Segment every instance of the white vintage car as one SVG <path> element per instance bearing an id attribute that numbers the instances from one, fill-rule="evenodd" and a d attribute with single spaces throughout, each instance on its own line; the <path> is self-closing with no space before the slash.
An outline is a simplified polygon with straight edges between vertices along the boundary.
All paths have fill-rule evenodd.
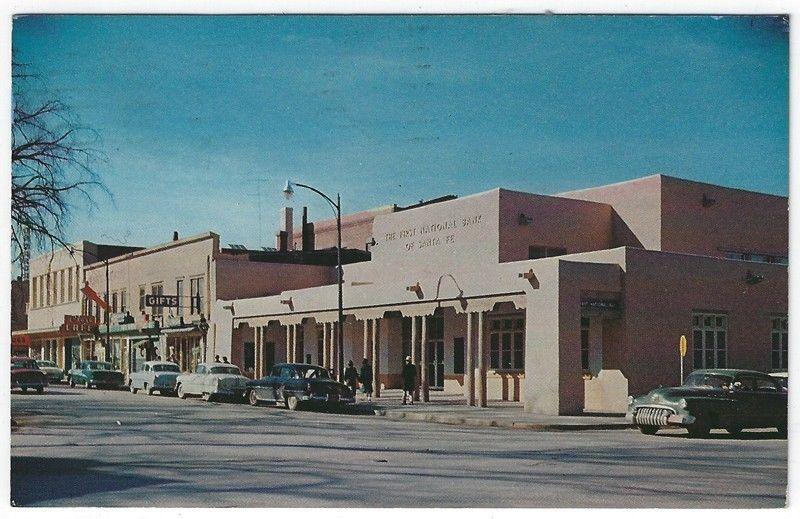
<path id="1" fill-rule="evenodd" d="M 180 374 L 180 367 L 176 364 L 172 362 L 158 361 L 149 361 L 144 363 L 140 370 L 129 375 L 128 385 L 131 392 L 135 394 L 139 389 L 151 396 L 156 390 L 162 395 L 172 394 L 175 390 L 176 380 Z"/>
<path id="2" fill-rule="evenodd" d="M 233 364 L 212 362 L 198 364 L 194 373 L 181 374 L 177 379 L 176 391 L 179 397 L 184 399 L 188 396 L 200 396 L 206 400 L 224 396 L 238 398 L 243 398 L 249 379 L 241 374 L 240 369 Z"/>
<path id="3" fill-rule="evenodd" d="M 47 377 L 50 382 L 59 382 L 63 379 L 64 373 L 62 369 L 57 366 L 55 362 L 46 360 L 36 360 L 37 364 L 40 369 Z"/>

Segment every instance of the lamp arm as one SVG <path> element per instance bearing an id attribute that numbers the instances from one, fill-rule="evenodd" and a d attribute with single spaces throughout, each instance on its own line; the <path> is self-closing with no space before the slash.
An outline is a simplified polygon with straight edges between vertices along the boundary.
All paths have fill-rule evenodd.
<path id="1" fill-rule="evenodd" d="M 318 194 L 324 198 L 331 206 L 337 213 L 341 210 L 338 204 L 325 194 L 319 190 L 311 186 L 300 183 L 292 182 L 292 185 L 305 188 L 310 190 Z"/>

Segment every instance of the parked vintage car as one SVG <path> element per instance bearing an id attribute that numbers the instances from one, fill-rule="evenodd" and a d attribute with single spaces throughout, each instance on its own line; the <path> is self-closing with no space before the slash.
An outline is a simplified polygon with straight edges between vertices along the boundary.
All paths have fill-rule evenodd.
<path id="1" fill-rule="evenodd" d="M 130 391 L 135 394 L 140 389 L 150 395 L 157 391 L 162 395 L 173 394 L 175 391 L 176 381 L 181 372 L 179 367 L 176 363 L 161 361 L 149 361 L 144 363 L 141 370 L 130 374 L 128 384 Z"/>
<path id="2" fill-rule="evenodd" d="M 350 388 L 332 379 L 326 369 L 317 365 L 281 363 L 274 366 L 268 376 L 248 382 L 246 395 L 250 405 L 257 405 L 263 401 L 278 403 L 293 411 L 305 404 L 317 404 L 329 406 L 337 406 L 354 403 L 355 397 Z"/>
<path id="3" fill-rule="evenodd" d="M 212 362 L 198 364 L 194 372 L 178 375 L 176 382 L 176 391 L 178 396 L 184 400 L 188 396 L 200 396 L 207 401 L 219 397 L 243 398 L 249 378 L 242 375 L 240 369 L 233 364 Z"/>
<path id="4" fill-rule="evenodd" d="M 46 360 L 37 360 L 36 362 L 39 368 L 45 375 L 51 383 L 57 382 L 61 382 L 64 375 L 64 371 L 55 364 L 55 362 Z"/>
<path id="5" fill-rule="evenodd" d="M 788 372 L 774 372 L 769 375 L 778 381 L 781 387 L 788 391 Z"/>
<path id="6" fill-rule="evenodd" d="M 776 428 L 784 436 L 787 430 L 787 393 L 774 378 L 765 373 L 750 370 L 728 369 L 705 369 L 692 372 L 681 387 L 657 388 L 638 398 L 629 397 L 627 418 L 645 434 L 654 434 L 662 427 L 685 427 L 691 437 L 704 437 L 714 428 L 723 428 L 735 435 L 747 428 Z"/>
<path id="7" fill-rule="evenodd" d="M 20 388 L 24 393 L 29 389 L 33 389 L 38 393 L 43 393 L 45 388 L 48 384 L 46 375 L 40 370 L 37 362 L 33 359 L 26 357 L 11 357 L 11 389 Z"/>
<path id="8" fill-rule="evenodd" d="M 79 368 L 74 368 L 68 371 L 67 375 L 67 379 L 70 386 L 74 387 L 79 384 L 88 389 L 92 387 L 115 389 L 124 386 L 124 374 L 118 370 L 114 370 L 111 363 L 99 361 L 82 361 Z"/>

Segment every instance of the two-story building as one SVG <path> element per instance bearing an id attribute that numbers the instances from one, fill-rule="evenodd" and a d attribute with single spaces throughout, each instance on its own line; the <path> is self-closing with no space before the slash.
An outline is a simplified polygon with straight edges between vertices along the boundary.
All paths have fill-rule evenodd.
<path id="1" fill-rule="evenodd" d="M 788 198 L 656 175 L 617 184 L 550 196 L 497 189 L 461 198 L 377 214 L 371 219 L 372 235 L 359 237 L 371 244 L 371 260 L 344 267 L 344 324 L 339 329 L 336 284 L 325 284 L 256 298 L 218 298 L 214 312 L 227 314 L 215 328 L 216 352 L 240 359 L 246 342 L 255 341 L 255 375 L 265 374 L 274 361 L 307 359 L 333 368 L 338 365 L 337 334 L 344 333 L 343 361 L 370 359 L 379 387 L 399 387 L 402 362 L 407 354 L 421 367 L 422 399 L 432 390 L 447 388 L 463 391 L 469 404 L 485 405 L 489 399 L 521 400 L 530 413 L 571 414 L 586 410 L 620 411 L 628 394 L 645 391 L 659 384 L 678 384 L 680 368 L 735 367 L 764 370 L 785 369 L 788 352 L 787 322 Z M 689 354 L 681 361 L 678 346 L 681 335 L 688 339 Z"/>

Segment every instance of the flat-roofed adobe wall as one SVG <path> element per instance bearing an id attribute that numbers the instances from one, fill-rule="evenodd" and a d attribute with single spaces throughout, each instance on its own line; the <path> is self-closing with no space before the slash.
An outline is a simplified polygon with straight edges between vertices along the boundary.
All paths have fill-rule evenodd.
<path id="1" fill-rule="evenodd" d="M 688 351 L 684 365 L 687 375 L 693 368 L 692 313 L 698 312 L 727 314 L 727 367 L 769 371 L 771 367 L 771 316 L 786 315 L 788 304 L 788 270 L 786 266 L 719 259 L 700 256 L 661 253 L 630 248 L 627 252 L 624 297 L 624 340 L 617 355 L 618 365 L 612 367 L 621 369 L 629 381 L 631 394 L 648 391 L 659 384 L 676 385 L 679 378 L 678 344 L 680 335 L 687 335 Z M 745 282 L 748 271 L 764 277 L 757 285 Z"/>
<path id="2" fill-rule="evenodd" d="M 612 210 L 611 205 L 580 200 L 533 194 L 499 189 L 499 262 L 505 262 L 529 259 L 529 246 L 553 248 L 562 248 L 566 254 L 606 249 L 613 247 L 613 233 Z"/>
<path id="3" fill-rule="evenodd" d="M 336 266 L 325 266 L 272 263 L 239 260 L 225 257 L 221 255 L 215 260 L 218 299 L 226 300 L 257 297 L 278 294 L 285 290 L 292 290 L 336 283 Z"/>
<path id="4" fill-rule="evenodd" d="M 726 250 L 749 253 L 788 257 L 788 198 L 690 181 L 664 176 L 661 181 L 662 187 L 661 209 L 662 213 L 661 250 L 713 256 L 724 256 Z"/>
<path id="5" fill-rule="evenodd" d="M 469 266 L 482 265 L 488 266 L 498 263 L 498 189 L 487 192 L 398 212 L 376 216 L 374 226 L 375 245 L 371 248 L 372 264 L 385 268 L 407 269 L 411 272 L 444 272 L 457 271 Z"/>

